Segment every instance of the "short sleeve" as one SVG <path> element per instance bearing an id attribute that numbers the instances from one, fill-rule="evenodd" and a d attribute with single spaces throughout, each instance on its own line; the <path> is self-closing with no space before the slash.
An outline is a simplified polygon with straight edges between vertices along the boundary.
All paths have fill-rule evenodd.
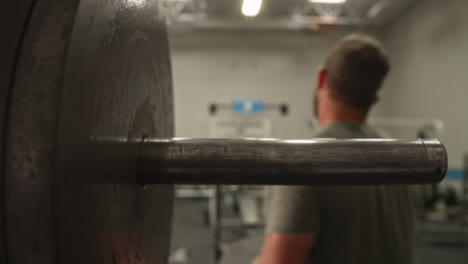
<path id="1" fill-rule="evenodd" d="M 307 186 L 274 186 L 271 190 L 266 222 L 266 234 L 277 233 L 318 233 L 320 226 L 320 211 L 318 197 L 318 188 Z"/>

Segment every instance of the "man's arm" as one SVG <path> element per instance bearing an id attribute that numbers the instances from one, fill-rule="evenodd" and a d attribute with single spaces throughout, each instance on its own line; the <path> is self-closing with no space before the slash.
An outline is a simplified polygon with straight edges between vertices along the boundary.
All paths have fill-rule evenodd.
<path id="1" fill-rule="evenodd" d="M 261 255 L 254 261 L 254 264 L 306 264 L 307 256 L 315 241 L 315 234 L 310 233 L 298 234 L 281 234 L 270 234 L 266 235 Z"/>
<path id="2" fill-rule="evenodd" d="M 313 247 L 320 224 L 320 220 L 318 200 L 316 189 L 309 187 L 304 187 L 278 186 L 273 188 L 272 195 L 268 209 L 266 233 L 262 250 L 260 256 L 253 262 L 256 264 L 304 264 L 311 249 Z"/>

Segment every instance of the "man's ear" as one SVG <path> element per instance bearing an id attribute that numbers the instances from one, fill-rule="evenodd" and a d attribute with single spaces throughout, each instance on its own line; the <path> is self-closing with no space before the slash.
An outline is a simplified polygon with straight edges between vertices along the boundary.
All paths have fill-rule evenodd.
<path id="1" fill-rule="evenodd" d="M 318 71 L 317 76 L 317 90 L 319 91 L 325 88 L 327 80 L 327 73 L 325 69 L 324 68 L 320 68 Z"/>

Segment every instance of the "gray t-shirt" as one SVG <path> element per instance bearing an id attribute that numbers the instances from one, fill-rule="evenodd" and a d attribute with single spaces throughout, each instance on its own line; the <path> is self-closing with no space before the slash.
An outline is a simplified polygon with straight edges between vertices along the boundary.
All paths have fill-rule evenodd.
<path id="1" fill-rule="evenodd" d="M 316 186 L 312 187 L 302 186 L 276 186 L 271 189 L 266 229 L 266 233 L 313 233 L 317 235 L 316 242 L 309 252 L 309 263 L 330 264 L 376 264 L 404 264 L 411 263 L 412 257 L 412 247 L 415 218 L 415 199 L 410 186 Z M 382 134 L 365 124 L 357 124 L 334 123 L 323 129 L 317 134 L 316 138 L 381 138 Z"/>

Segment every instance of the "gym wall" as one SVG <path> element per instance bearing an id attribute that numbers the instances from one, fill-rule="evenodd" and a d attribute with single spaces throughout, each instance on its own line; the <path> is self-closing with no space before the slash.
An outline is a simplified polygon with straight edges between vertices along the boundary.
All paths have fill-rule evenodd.
<path id="1" fill-rule="evenodd" d="M 446 145 L 449 155 L 449 164 L 451 171 L 448 178 L 458 178 L 461 174 L 464 153 L 468 153 L 468 124 L 466 114 L 468 110 L 468 104 L 466 100 L 468 96 L 468 18 L 465 13 L 468 8 L 468 1 L 462 0 L 451 0 L 445 1 L 428 0 L 420 1 L 409 10 L 388 29 L 387 44 L 391 54 L 393 64 L 392 73 L 388 83 L 389 101 L 386 109 L 394 116 L 406 118 L 438 118 L 444 120 L 446 127 L 441 139 Z"/>
<path id="2" fill-rule="evenodd" d="M 175 102 L 176 135 L 182 137 L 205 137 L 210 134 L 208 104 L 223 102 L 228 103 L 235 99 L 258 99 L 270 103 L 286 103 L 290 105 L 290 113 L 287 117 L 283 117 L 276 113 L 272 114 L 273 120 L 272 124 L 273 136 L 281 138 L 308 138 L 312 136 L 312 132 L 306 121 L 312 117 L 312 111 L 311 100 L 316 81 L 316 70 L 323 62 L 324 58 L 333 45 L 344 35 L 350 31 L 339 30 L 324 34 L 297 32 L 235 32 L 210 32 L 178 33 L 170 35 L 171 54 L 173 71 Z M 374 112 L 382 112 L 385 105 L 381 104 Z"/>

